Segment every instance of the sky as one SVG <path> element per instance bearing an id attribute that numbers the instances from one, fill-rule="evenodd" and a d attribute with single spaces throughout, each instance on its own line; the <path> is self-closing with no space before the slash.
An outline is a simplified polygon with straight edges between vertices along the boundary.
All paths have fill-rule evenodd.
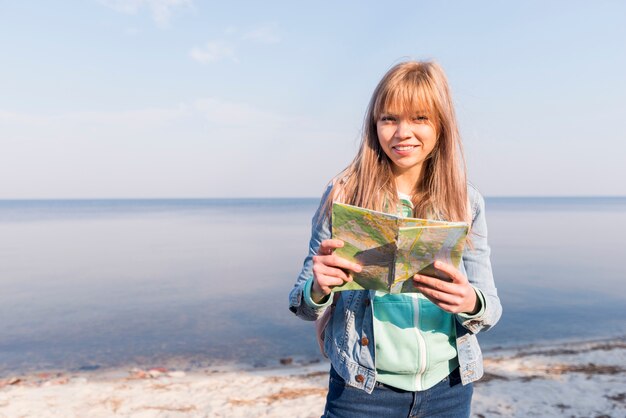
<path id="1" fill-rule="evenodd" d="M 406 59 L 434 59 L 444 67 L 450 81 L 464 143 L 469 178 L 485 196 L 626 196 L 626 1 L 394 1 L 282 1 L 122 0 L 0 1 L 0 199 L 103 198 L 319 197 L 328 181 L 349 163 L 357 150 L 365 108 L 376 83 L 391 66 Z"/>

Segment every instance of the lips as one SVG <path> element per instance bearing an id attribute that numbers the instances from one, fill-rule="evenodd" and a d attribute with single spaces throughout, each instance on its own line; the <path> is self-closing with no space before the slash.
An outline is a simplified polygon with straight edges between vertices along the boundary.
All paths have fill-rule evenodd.
<path id="1" fill-rule="evenodd" d="M 392 148 L 399 151 L 408 151 L 412 150 L 417 147 L 419 146 L 417 145 L 395 145 L 397 146 L 393 146 Z"/>

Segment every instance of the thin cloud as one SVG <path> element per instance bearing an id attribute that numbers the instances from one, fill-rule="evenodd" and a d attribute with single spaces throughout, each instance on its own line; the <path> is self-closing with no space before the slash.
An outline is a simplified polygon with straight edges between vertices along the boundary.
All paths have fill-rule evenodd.
<path id="1" fill-rule="evenodd" d="M 281 40 L 275 25 L 259 26 L 247 32 L 241 34 L 237 27 L 231 26 L 226 29 L 225 34 L 231 41 L 220 40 L 220 39 L 208 41 L 204 46 L 197 46 L 192 48 L 189 54 L 192 59 L 200 63 L 205 64 L 212 63 L 228 59 L 234 62 L 239 62 L 237 55 L 237 51 L 240 47 L 244 48 L 246 44 L 254 43 L 261 44 L 275 44 L 280 42 Z"/>
<path id="2" fill-rule="evenodd" d="M 205 64 L 220 61 L 224 59 L 229 59 L 234 62 L 238 62 L 234 47 L 230 44 L 224 41 L 218 40 L 213 40 L 208 42 L 202 47 L 196 47 L 192 48 L 189 55 L 193 59 L 198 62 Z"/>
<path id="3" fill-rule="evenodd" d="M 162 27 L 167 26 L 175 9 L 193 6 L 193 0 L 99 0 L 101 4 L 118 12 L 126 14 L 136 14 L 145 8 L 149 11 L 156 24 Z"/>

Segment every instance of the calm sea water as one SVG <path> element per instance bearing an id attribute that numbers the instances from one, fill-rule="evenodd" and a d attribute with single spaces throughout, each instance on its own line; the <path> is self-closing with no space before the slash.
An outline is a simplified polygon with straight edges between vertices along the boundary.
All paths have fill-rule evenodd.
<path id="1" fill-rule="evenodd" d="M 85 368 L 155 362 L 172 356 L 211 361 L 232 361 L 255 365 L 272 365 L 281 357 L 318 358 L 311 324 L 295 318 L 287 309 L 288 295 L 308 247 L 310 219 L 317 206 L 317 199 L 235 200 L 142 200 L 0 201 L 0 375 L 35 368 Z M 484 347 L 507 346 L 544 341 L 600 338 L 626 335 L 626 253 L 623 244 L 626 233 L 626 198 L 487 198 L 487 210 L 493 267 L 505 314 L 495 329 L 480 336 Z"/>

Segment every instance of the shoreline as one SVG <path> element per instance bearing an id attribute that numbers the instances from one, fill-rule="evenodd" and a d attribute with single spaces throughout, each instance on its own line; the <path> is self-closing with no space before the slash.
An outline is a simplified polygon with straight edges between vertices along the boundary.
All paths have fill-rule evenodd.
<path id="1" fill-rule="evenodd" d="M 211 370 L 217 372 L 254 372 L 266 371 L 278 373 L 285 370 L 292 368 L 311 366 L 322 363 L 327 364 L 328 360 L 318 355 L 314 356 L 296 355 L 271 358 L 261 363 L 257 362 L 246 362 L 209 358 L 200 354 L 192 355 L 165 355 L 145 356 L 129 361 L 119 361 L 109 365 L 103 365 L 96 362 L 72 363 L 68 361 L 66 366 L 49 367 L 35 364 L 27 368 L 0 368 L 0 384 L 9 378 L 19 376 L 33 376 L 39 374 L 83 374 L 91 372 L 98 374 L 118 373 L 123 370 L 159 368 L 189 372 L 199 370 Z M 514 345 L 494 345 L 485 347 L 481 344 L 482 353 L 485 358 L 492 358 L 515 353 L 519 356 L 535 353 L 539 348 L 543 350 L 558 350 L 563 346 L 579 346 L 587 344 L 597 345 L 626 343 L 626 334 L 606 337 L 585 339 L 571 338 L 530 342 Z M 549 355 L 550 353 L 541 351 L 541 354 Z"/>
<path id="2" fill-rule="evenodd" d="M 282 365 L 255 368 L 232 364 L 192 367 L 192 362 L 177 359 L 169 364 L 143 368 L 127 367 L 78 371 L 45 370 L 0 379 L 0 417 L 30 416 L 151 417 L 233 417 L 255 416 L 278 417 L 286 416 L 319 417 L 322 413 L 327 386 L 329 364 L 325 361 L 307 363 L 299 359 L 285 358 Z M 620 417 L 626 415 L 626 336 L 617 338 L 541 345 L 534 344 L 511 348 L 495 348 L 485 352 L 485 376 L 474 385 L 473 416 L 478 418 L 493 416 L 599 416 Z"/>

